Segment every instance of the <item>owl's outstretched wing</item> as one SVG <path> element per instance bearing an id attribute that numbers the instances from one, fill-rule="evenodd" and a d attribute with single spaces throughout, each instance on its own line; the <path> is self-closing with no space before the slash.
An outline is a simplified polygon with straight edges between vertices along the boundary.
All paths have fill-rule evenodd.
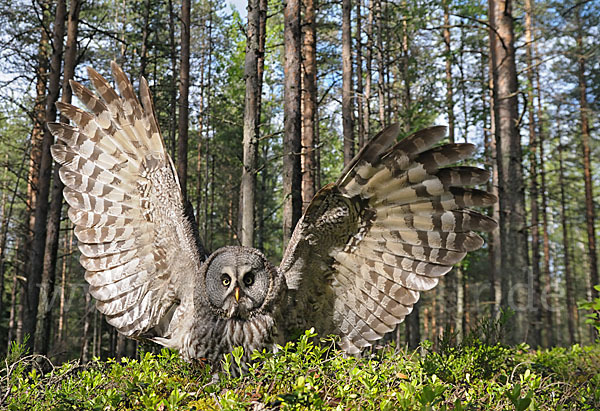
<path id="1" fill-rule="evenodd" d="M 178 348 L 193 316 L 193 288 L 203 255 L 196 245 L 189 219 L 185 216 L 181 190 L 172 161 L 166 152 L 155 117 L 148 85 L 143 78 L 140 82 L 141 105 L 136 97 L 131 84 L 121 69 L 113 61 L 111 68 L 121 96 L 94 70 L 88 69 L 90 79 L 100 98 L 79 83 L 71 82 L 73 91 L 89 112 L 65 103 L 56 103 L 61 112 L 75 124 L 52 123 L 47 126 L 59 140 L 52 148 L 52 156 L 61 165 L 60 177 L 65 185 L 64 196 L 69 206 L 68 214 L 75 226 L 75 232 L 82 255 L 80 261 L 86 271 L 85 276 L 99 311 L 106 315 L 107 321 L 125 335 L 154 338 L 163 345 Z"/>
<path id="2" fill-rule="evenodd" d="M 485 183 L 489 177 L 488 171 L 472 167 L 448 166 L 470 156 L 476 148 L 470 144 L 450 144 L 434 147 L 445 135 L 445 127 L 428 128 L 396 142 L 399 126 L 394 124 L 372 139 L 344 170 L 336 183 L 326 186 L 317 193 L 296 227 L 280 266 L 292 295 L 287 315 L 290 320 L 289 327 L 316 327 L 320 333 L 335 333 L 341 335 L 341 347 L 349 353 L 356 353 L 396 327 L 411 311 L 421 292 L 432 289 L 445 274 L 470 251 L 480 248 L 484 242 L 474 231 L 490 231 L 496 227 L 496 221 L 468 207 L 490 205 L 497 201 L 496 197 L 484 191 L 465 187 Z"/>

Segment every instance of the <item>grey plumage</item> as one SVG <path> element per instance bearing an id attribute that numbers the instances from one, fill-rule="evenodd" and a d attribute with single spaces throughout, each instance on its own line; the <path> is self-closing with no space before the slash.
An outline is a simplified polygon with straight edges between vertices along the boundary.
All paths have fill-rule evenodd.
<path id="1" fill-rule="evenodd" d="M 421 292 L 433 288 L 452 266 L 484 242 L 474 231 L 490 231 L 497 225 L 494 220 L 467 207 L 492 205 L 497 199 L 487 192 L 468 187 L 486 182 L 490 175 L 483 169 L 450 165 L 469 157 L 475 148 L 469 144 L 436 145 L 445 135 L 444 127 L 431 127 L 396 142 L 400 127 L 393 125 L 374 137 L 346 167 L 337 181 L 322 188 L 311 202 L 295 230 L 278 268 L 274 266 L 256 249 L 226 246 L 207 257 L 197 244 L 191 220 L 187 219 L 176 173 L 157 126 L 148 85 L 143 78 L 140 82 L 141 105 L 125 73 L 113 62 L 113 75 L 121 96 L 93 69 L 87 71 L 100 98 L 77 82 L 71 83 L 74 92 L 89 112 L 61 102 L 58 107 L 75 125 L 53 123 L 48 126 L 59 141 L 51 148 L 55 160 L 61 164 L 60 176 L 66 187 L 64 193 L 81 251 L 81 262 L 99 311 L 125 336 L 150 339 L 165 346 L 178 349 L 186 360 L 205 359 L 218 366 L 221 356 L 239 345 L 245 349 L 245 360 L 254 349 L 269 348 L 301 330 L 312 326 L 321 334 L 338 333 L 342 350 L 355 354 L 390 331 L 410 313 Z"/>

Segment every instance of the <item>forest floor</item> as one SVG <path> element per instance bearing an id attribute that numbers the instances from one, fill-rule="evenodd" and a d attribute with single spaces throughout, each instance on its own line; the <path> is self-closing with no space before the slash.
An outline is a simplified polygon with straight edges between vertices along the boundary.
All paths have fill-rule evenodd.
<path id="1" fill-rule="evenodd" d="M 142 353 L 140 359 L 103 360 L 95 359 L 84 366 L 75 361 L 49 367 L 45 357 L 25 355 L 17 344 L 7 358 L 0 376 L 0 410 L 203 410 L 214 409 L 237 410 L 280 410 L 310 409 L 355 410 L 600 410 L 600 345 L 563 347 L 533 351 L 525 345 L 509 346 L 488 341 L 485 335 L 476 336 L 470 335 L 460 344 L 450 339 L 438 341 L 436 351 L 427 340 L 417 351 L 383 348 L 361 358 L 346 357 L 334 347 L 333 338 L 319 340 L 308 330 L 305 335 L 274 353 L 255 353 L 250 372 L 235 378 L 241 352 L 234 352 L 223 361 L 223 371 L 217 374 L 210 371 L 209 367 L 193 366 L 182 361 L 176 353 L 166 350 L 156 353 Z"/>

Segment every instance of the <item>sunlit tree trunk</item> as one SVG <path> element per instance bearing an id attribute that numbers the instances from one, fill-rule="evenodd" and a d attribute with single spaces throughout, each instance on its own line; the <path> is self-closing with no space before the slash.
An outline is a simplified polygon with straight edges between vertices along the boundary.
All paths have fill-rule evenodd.
<path id="1" fill-rule="evenodd" d="M 533 308 L 531 315 L 532 332 L 530 334 L 530 344 L 535 348 L 542 343 L 542 328 L 543 321 L 545 314 L 544 305 L 542 301 L 542 289 L 543 279 L 541 278 L 540 263 L 540 252 L 538 197 L 537 146 L 536 125 L 534 109 L 533 35 L 532 10 L 532 0 L 525 0 L 526 22 L 525 26 L 526 48 L 527 78 L 527 100 L 529 144 L 530 182 L 529 186 L 530 208 L 531 221 L 530 225 L 531 229 L 531 245 L 533 288 Z M 547 340 L 543 346 L 548 346 Z"/>
<path id="2" fill-rule="evenodd" d="M 303 37 L 303 61 L 304 65 L 302 81 L 303 81 L 302 120 L 302 186 L 302 197 L 303 209 L 304 211 L 314 196 L 316 191 L 316 173 L 317 171 L 315 151 L 317 149 L 315 143 L 315 137 L 317 125 L 316 121 L 317 107 L 317 77 L 316 54 L 316 19 L 315 0 L 304 0 L 305 14 L 304 12 Z"/>
<path id="3" fill-rule="evenodd" d="M 247 16 L 245 68 L 245 103 L 243 137 L 243 165 L 240 188 L 241 206 L 239 211 L 241 215 L 241 246 L 253 247 L 254 242 L 254 220 L 256 177 L 256 164 L 257 160 L 259 131 L 258 122 L 259 118 L 258 107 L 259 89 L 258 68 L 260 11 L 259 0 L 249 0 L 247 8 Z"/>
<path id="4" fill-rule="evenodd" d="M 566 202 L 564 170 L 563 153 L 564 148 L 559 136 L 558 146 L 559 162 L 559 179 L 560 193 L 561 215 L 561 225 L 563 238 L 564 272 L 564 281 L 566 288 L 566 296 L 567 316 L 569 339 L 569 344 L 574 344 L 579 340 L 577 322 L 578 324 L 578 313 L 575 301 L 574 284 L 574 280 L 572 275 L 570 257 L 570 243 L 566 211 Z"/>
<path id="5" fill-rule="evenodd" d="M 46 227 L 48 212 L 48 200 L 50 189 L 52 163 L 50 148 L 53 142 L 53 136 L 45 126 L 42 142 L 39 175 L 38 195 L 36 201 L 35 219 L 32 245 L 30 257 L 30 268 L 27 279 L 27 291 L 25 297 L 25 303 L 23 307 L 23 334 L 31 336 L 26 344 L 31 350 L 35 347 L 36 327 L 39 320 L 38 315 L 43 313 L 38 308 L 44 263 L 44 256 L 46 241 Z M 59 0 L 56 4 L 55 18 L 53 32 L 53 50 L 50 65 L 48 93 L 46 103 L 46 122 L 55 122 L 57 112 L 55 103 L 58 99 L 60 88 L 60 78 L 65 24 L 66 6 L 64 0 Z"/>
<path id="6" fill-rule="evenodd" d="M 284 65 L 284 100 L 283 183 L 284 202 L 283 211 L 283 229 L 284 245 L 286 245 L 302 212 L 300 155 L 301 149 L 301 54 L 300 0 L 286 0 L 284 11 L 284 46 L 285 50 Z"/>
<path id="7" fill-rule="evenodd" d="M 178 123 L 178 145 L 177 170 L 182 191 L 184 202 L 188 199 L 187 193 L 188 143 L 189 102 L 189 83 L 190 61 L 190 0 L 182 0 L 181 15 L 181 52 L 179 76 L 179 99 L 178 106 L 179 110 Z"/>
<path id="8" fill-rule="evenodd" d="M 49 215 L 47 229 L 44 260 L 43 264 L 42 285 L 40 289 L 40 301 L 38 309 L 40 320 L 37 325 L 38 329 L 36 345 L 36 351 L 43 354 L 47 354 L 50 344 L 50 338 L 52 322 L 52 310 L 54 306 L 56 269 L 62 207 L 64 186 L 59 175 L 59 167 L 55 164 L 52 182 L 53 182 Z M 72 93 L 69 80 L 73 79 L 77 54 L 77 36 L 79 20 L 79 13 L 81 5 L 80 0 L 70 0 L 69 5 L 67 31 L 67 39 L 65 51 L 61 101 L 65 103 L 71 103 Z M 61 114 L 60 121 L 68 124 L 68 119 Z"/>
<path id="9" fill-rule="evenodd" d="M 514 333 L 509 340 L 522 342 L 525 336 L 526 324 L 523 312 L 526 308 L 526 298 L 528 283 L 528 263 L 524 197 L 524 182 L 521 158 L 522 154 L 519 133 L 517 127 L 518 118 L 517 81 L 514 48 L 514 36 L 511 0 L 489 0 L 490 23 L 495 39 L 491 52 L 493 71 L 493 88 L 498 171 L 498 189 L 500 205 L 500 226 L 502 261 L 501 259 L 502 297 L 503 307 L 515 309 Z"/>
<path id="10" fill-rule="evenodd" d="M 342 112 L 343 134 L 344 165 L 348 164 L 354 156 L 354 143 L 353 116 L 353 86 L 352 79 L 353 75 L 352 64 L 352 48 L 351 25 L 351 0 L 342 0 Z"/>
<path id="11" fill-rule="evenodd" d="M 591 291 L 592 298 L 598 297 L 598 292 L 593 287 L 599 284 L 595 229 L 595 214 L 593 188 L 592 178 L 589 115 L 589 108 L 587 96 L 586 71 L 586 57 L 583 51 L 583 37 L 582 26 L 579 7 L 576 13 L 577 31 L 577 36 L 576 41 L 578 53 L 578 65 L 577 74 L 579 90 L 580 117 L 583 154 L 584 177 L 585 193 L 586 218 L 587 238 L 589 259 L 590 263 L 589 268 L 589 275 L 592 288 Z"/>
<path id="12" fill-rule="evenodd" d="M 363 62 L 362 51 L 363 46 L 362 41 L 363 32 L 362 25 L 362 0 L 356 0 L 356 44 L 355 48 L 356 52 L 356 104 L 358 116 L 357 121 L 358 149 L 362 148 L 366 142 L 366 138 L 364 126 L 365 122 L 364 118 L 365 114 L 365 106 L 363 84 L 363 73 L 362 66 Z"/>

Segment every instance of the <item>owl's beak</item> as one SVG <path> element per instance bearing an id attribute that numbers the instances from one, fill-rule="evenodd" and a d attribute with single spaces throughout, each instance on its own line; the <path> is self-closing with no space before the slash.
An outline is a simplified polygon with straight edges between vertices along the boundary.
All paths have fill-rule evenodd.
<path id="1" fill-rule="evenodd" d="M 239 300 L 240 293 L 240 289 L 239 287 L 235 287 L 234 292 L 234 294 L 236 302 L 240 301 Z"/>

